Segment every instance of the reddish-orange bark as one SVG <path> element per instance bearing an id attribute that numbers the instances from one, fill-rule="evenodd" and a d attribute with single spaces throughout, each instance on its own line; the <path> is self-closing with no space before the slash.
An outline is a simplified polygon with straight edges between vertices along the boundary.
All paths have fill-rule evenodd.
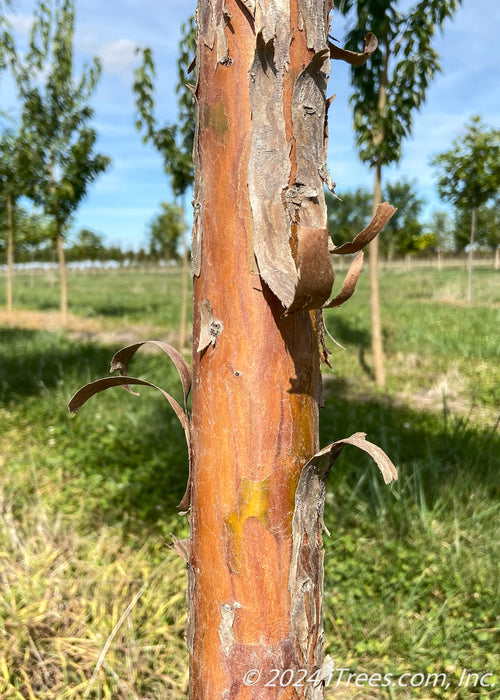
<path id="1" fill-rule="evenodd" d="M 255 23 L 239 1 L 227 0 L 227 16 L 223 29 L 228 43 L 227 60 L 221 64 L 217 41 L 211 46 L 199 36 L 197 101 L 198 105 L 197 170 L 200 249 L 200 268 L 194 279 L 194 375 L 192 417 L 191 585 L 190 618 L 191 698 L 201 699 L 286 698 L 309 697 L 292 688 L 264 687 L 272 668 L 296 669 L 305 665 L 291 631 L 291 596 L 289 585 L 295 491 L 302 468 L 318 449 L 318 399 L 320 378 L 316 312 L 301 311 L 285 316 L 283 306 L 260 278 L 253 255 L 253 217 L 247 186 L 252 127 L 249 85 L 256 47 Z M 294 80 L 313 55 L 306 45 L 305 28 L 299 28 L 297 1 L 292 0 L 290 66 L 284 77 L 283 111 L 291 153 L 290 173 L 294 177 L 291 107 Z M 202 333 L 202 305 L 208 300 L 218 331 L 213 343 L 199 350 L 198 341 Z M 262 682 L 252 687 L 244 686 L 244 672 L 253 668 L 262 670 Z M 201 2 L 199 13 L 222 7 L 222 3 Z M 310 573 L 314 586 L 322 586 L 316 579 L 322 572 Z M 273 179 L 273 172 L 264 172 L 261 177 Z M 314 658 L 308 661 L 310 673 L 314 670 Z"/>

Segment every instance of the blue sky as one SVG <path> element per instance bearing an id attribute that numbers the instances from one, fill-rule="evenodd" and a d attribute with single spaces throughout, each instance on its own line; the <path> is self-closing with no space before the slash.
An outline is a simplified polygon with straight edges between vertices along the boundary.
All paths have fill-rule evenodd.
<path id="1" fill-rule="evenodd" d="M 93 184 L 74 221 L 74 228 L 87 227 L 102 233 L 106 242 L 136 248 L 144 244 L 148 223 L 159 210 L 160 202 L 171 198 L 161 159 L 152 147 L 144 146 L 135 127 L 135 112 L 132 92 L 133 70 L 137 66 L 136 47 L 150 46 L 153 50 L 157 67 L 157 113 L 160 123 L 175 123 L 177 104 L 174 90 L 180 26 L 195 9 L 195 0 L 76 0 L 76 27 L 75 48 L 78 60 L 87 61 L 98 55 L 103 62 L 103 74 L 93 101 L 99 150 L 112 158 L 113 166 Z M 445 208 L 438 198 L 429 161 L 433 154 L 447 149 L 472 114 L 479 113 L 490 126 L 500 127 L 500 82 L 498 64 L 498 28 L 500 24 L 500 0 L 464 0 L 453 20 L 446 23 L 443 35 L 437 34 L 434 45 L 439 55 L 443 71 L 435 79 L 429 89 L 426 102 L 420 112 L 415 114 L 413 136 L 403 145 L 403 156 L 398 166 L 385 169 L 384 179 L 391 181 L 403 178 L 416 179 L 418 192 L 427 201 L 426 216 L 435 208 Z M 349 66 L 335 60 L 332 64 L 329 91 L 337 96 L 330 110 L 328 164 L 339 195 L 344 191 L 360 186 L 372 188 L 372 174 L 359 162 L 354 144 L 350 106 Z M 28 34 L 35 0 L 13 0 L 14 10 L 11 23 L 21 44 Z M 2 76 L 0 84 L 0 109 L 15 114 L 15 102 L 9 80 Z M 331 32 L 342 43 L 345 31 L 343 18 L 334 13 Z M 403 0 L 399 4 L 402 9 L 414 3 Z"/>

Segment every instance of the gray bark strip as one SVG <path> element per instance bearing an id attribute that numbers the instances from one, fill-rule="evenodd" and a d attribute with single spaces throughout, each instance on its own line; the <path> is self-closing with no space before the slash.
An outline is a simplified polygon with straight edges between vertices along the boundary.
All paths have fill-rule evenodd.
<path id="1" fill-rule="evenodd" d="M 296 652 L 300 650 L 301 657 L 298 661 L 306 667 L 325 670 L 325 677 L 327 677 L 328 660 L 323 660 L 323 563 L 324 553 L 322 539 L 324 528 L 323 518 L 327 476 L 333 464 L 342 451 L 345 445 L 353 445 L 365 451 L 373 458 L 380 470 L 386 484 L 398 478 L 396 468 L 381 448 L 366 440 L 364 433 L 355 433 L 349 437 L 337 441 L 320 450 L 303 468 L 295 494 L 295 505 L 292 523 L 292 552 L 288 585 L 291 597 L 290 619 L 291 623 L 290 639 Z M 309 700 L 319 700 L 323 698 L 323 684 L 319 679 L 318 685 L 311 684 L 303 697 Z"/>
<path id="2" fill-rule="evenodd" d="M 276 43 L 276 64 L 280 66 L 288 63 L 290 32 L 290 0 L 257 0 L 255 17 L 256 21 L 255 30 L 256 35 L 262 34 L 263 39 L 266 44 L 272 41 Z"/>
<path id="3" fill-rule="evenodd" d="M 250 76 L 250 98 L 253 126 L 248 172 L 248 187 L 253 219 L 253 238 L 254 250 L 261 277 L 286 308 L 292 304 L 298 277 L 290 246 L 291 224 L 283 202 L 283 196 L 288 186 L 291 171 L 290 150 L 286 137 L 283 109 L 283 77 L 288 50 L 284 54 L 284 47 L 279 45 L 278 37 L 266 43 L 262 32 L 257 37 L 255 57 Z M 272 177 L 266 177 L 265 173 L 272 173 Z M 285 16 L 282 21 L 290 22 Z"/>
<path id="4" fill-rule="evenodd" d="M 313 459 L 303 469 L 295 494 L 295 506 L 292 524 L 292 551 L 289 581 L 291 604 L 290 618 L 291 624 L 290 638 L 294 648 L 300 652 L 299 664 L 306 668 L 322 669 L 323 663 L 323 642 L 324 638 L 323 621 L 323 564 L 324 554 L 322 538 L 326 470 L 318 469 L 318 465 Z M 316 685 L 309 683 L 304 697 L 308 700 L 321 700 L 324 696 L 324 683 Z"/>
<path id="5" fill-rule="evenodd" d="M 297 244 L 296 263 L 298 271 L 298 282 L 293 301 L 288 311 L 321 308 L 330 295 L 333 284 L 334 276 L 328 249 L 328 236 L 326 226 L 326 207 L 323 194 L 323 174 L 326 167 L 325 160 L 325 128 L 327 104 L 325 99 L 327 76 L 329 69 L 328 50 L 324 49 L 314 55 L 310 62 L 297 78 L 294 87 L 292 101 L 292 114 L 293 136 L 295 143 L 296 172 L 295 181 L 286 193 L 290 217 L 300 222 L 297 228 Z"/>
<path id="6" fill-rule="evenodd" d="M 321 175 L 325 162 L 325 144 L 326 94 L 327 74 L 329 70 L 328 50 L 325 49 L 314 56 L 309 64 L 296 79 L 293 92 L 292 105 L 293 136 L 296 147 L 296 169 L 295 182 L 287 194 L 288 201 L 295 207 L 300 207 L 298 214 L 303 225 L 318 228 L 326 228 L 326 206 L 323 195 L 323 180 Z M 309 202 L 315 205 L 309 207 Z"/>
<path id="7" fill-rule="evenodd" d="M 333 0 L 327 0 L 321 4 L 314 0 L 299 0 L 299 9 L 302 20 L 306 25 L 307 44 L 308 48 L 318 52 L 325 48 L 328 34 L 330 12 L 333 7 Z"/>
<path id="8" fill-rule="evenodd" d="M 306 16 L 313 19 L 309 30 L 313 38 L 307 44 L 318 50 L 296 80 L 292 100 L 292 123 L 296 162 L 295 181 L 290 184 L 290 145 L 286 139 L 285 121 L 282 107 L 284 71 L 289 57 L 289 3 L 282 0 L 273 0 L 273 11 L 267 10 L 267 24 L 262 24 L 262 0 L 259 1 L 256 14 L 257 47 L 251 73 L 250 94 L 253 125 L 252 141 L 248 172 L 248 185 L 254 224 L 253 244 L 260 275 L 288 311 L 320 308 L 330 296 L 333 279 L 324 233 L 326 229 L 326 209 L 323 193 L 323 177 L 325 170 L 326 85 L 329 68 L 329 51 L 326 45 L 328 12 L 312 14 L 309 0 L 302 8 Z M 295 261 L 290 244 L 295 235 L 296 255 Z M 292 224 L 300 224 L 297 233 L 293 235 Z M 265 172 L 273 172 L 273 178 L 263 178 Z"/>

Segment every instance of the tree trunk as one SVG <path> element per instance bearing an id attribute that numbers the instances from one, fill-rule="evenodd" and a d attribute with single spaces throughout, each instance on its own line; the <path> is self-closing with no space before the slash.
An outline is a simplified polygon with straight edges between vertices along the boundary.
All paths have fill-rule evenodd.
<path id="1" fill-rule="evenodd" d="M 7 193 L 6 203 L 7 217 L 7 274 L 6 278 L 7 290 L 7 316 L 9 324 L 10 325 L 12 321 L 13 311 L 13 285 L 14 263 L 14 246 L 13 223 L 13 208 L 12 195 Z"/>
<path id="2" fill-rule="evenodd" d="M 475 239 L 476 224 L 477 210 L 474 204 L 472 209 L 471 224 L 471 229 L 469 249 L 468 260 L 468 272 L 467 295 L 467 306 L 471 306 L 472 296 L 472 282 L 473 260 L 473 250 Z"/>
<path id="3" fill-rule="evenodd" d="M 378 248 L 378 236 L 371 241 L 369 248 L 369 270 L 370 292 L 371 326 L 371 341 L 375 379 L 377 386 L 381 387 L 385 387 L 385 368 L 380 313 L 379 287 L 378 280 Z M 380 160 L 376 164 L 373 198 L 373 214 L 378 204 L 382 201 L 381 180 L 381 172 L 382 168 Z"/>
<path id="4" fill-rule="evenodd" d="M 500 269 L 500 245 L 495 248 L 494 257 L 494 269 L 496 270 Z"/>
<path id="5" fill-rule="evenodd" d="M 59 222 L 57 222 L 57 236 L 56 241 L 58 257 L 60 282 L 60 305 L 61 323 L 63 327 L 67 325 L 68 317 L 67 285 L 67 271 L 65 258 L 64 243 L 63 237 L 61 231 Z"/>
<path id="6" fill-rule="evenodd" d="M 389 264 L 393 262 L 395 245 L 394 240 L 391 240 L 389 243 L 387 253 L 387 261 Z"/>
<path id="7" fill-rule="evenodd" d="M 323 698 L 323 684 L 310 683 L 291 689 L 300 668 L 310 675 L 322 666 L 322 503 L 317 494 L 311 494 L 314 514 L 305 534 L 293 528 L 297 486 L 302 469 L 318 448 L 318 408 L 320 381 L 318 328 L 320 312 L 300 310 L 287 314 L 280 300 L 289 295 L 288 274 L 273 264 L 274 256 L 292 260 L 294 237 L 300 226 L 326 235 L 326 209 L 316 159 L 324 161 L 325 133 L 325 97 L 329 0 L 274 0 L 265 3 L 248 0 L 198 0 L 198 66 L 195 206 L 192 254 L 194 278 L 191 537 L 188 642 L 190 654 L 190 698 L 198 700 L 268 698 Z M 290 670 L 281 686 L 271 669 Z M 303 174 L 310 159 L 311 183 Z M 289 250 L 279 250 L 278 234 Z M 313 196 L 306 188 L 315 184 Z M 320 103 L 324 113 L 314 111 Z"/>

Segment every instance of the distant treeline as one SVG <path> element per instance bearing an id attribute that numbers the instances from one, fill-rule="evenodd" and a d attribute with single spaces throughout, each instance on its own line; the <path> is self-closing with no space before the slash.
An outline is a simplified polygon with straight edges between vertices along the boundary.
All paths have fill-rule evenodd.
<path id="1" fill-rule="evenodd" d="M 104 263 L 113 262 L 121 266 L 149 263 L 159 264 L 166 263 L 172 264 L 172 261 L 167 261 L 143 248 L 137 250 L 123 249 L 117 246 L 104 247 L 97 250 L 83 251 L 77 246 L 69 246 L 66 250 L 66 259 L 69 264 L 76 262 L 87 262 L 91 267 L 92 263 Z M 55 246 L 46 246 L 32 249 L 24 248 L 16 251 L 15 258 L 16 262 L 15 267 L 29 267 L 34 264 L 45 266 L 57 265 L 57 251 Z M 0 266 L 5 266 L 7 262 L 5 249 L 0 247 Z M 102 266 L 97 264 L 96 267 Z"/>

